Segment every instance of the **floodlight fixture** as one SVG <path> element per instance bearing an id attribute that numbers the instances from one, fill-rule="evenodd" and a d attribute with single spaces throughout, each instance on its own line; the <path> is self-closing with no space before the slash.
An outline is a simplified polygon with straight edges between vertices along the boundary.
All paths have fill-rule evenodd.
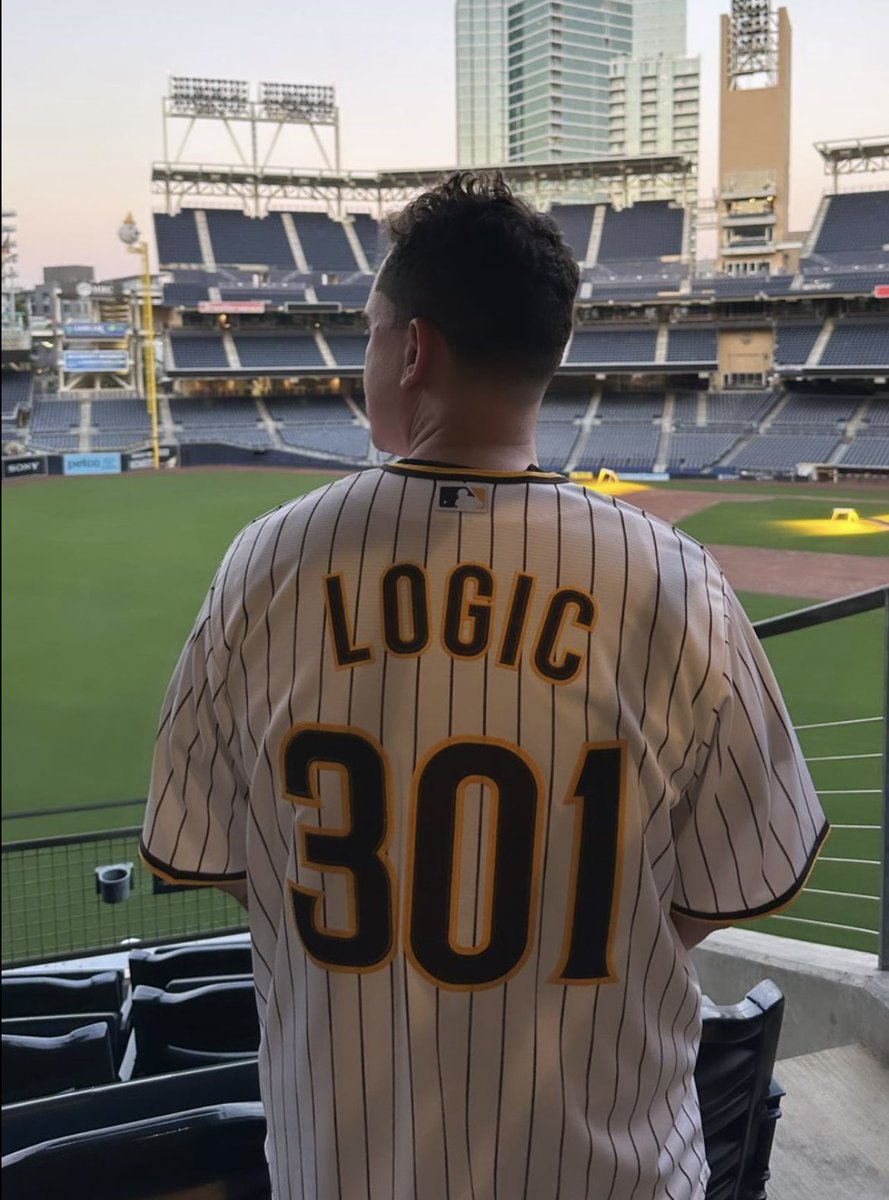
<path id="1" fill-rule="evenodd" d="M 170 101 L 172 114 L 179 116 L 206 117 L 246 117 L 249 111 L 249 85 L 247 81 L 174 76 L 170 78 Z"/>
<path id="2" fill-rule="evenodd" d="M 264 116 L 277 121 L 317 124 L 335 124 L 337 120 L 335 89 L 331 86 L 262 82 L 259 86 L 260 105 Z"/>

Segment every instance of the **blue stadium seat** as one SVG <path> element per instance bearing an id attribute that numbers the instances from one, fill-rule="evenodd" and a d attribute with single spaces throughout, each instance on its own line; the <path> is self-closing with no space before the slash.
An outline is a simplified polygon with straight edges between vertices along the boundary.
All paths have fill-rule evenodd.
<path id="1" fill-rule="evenodd" d="M 221 336 L 211 334 L 182 334 L 173 332 L 170 336 L 170 344 L 173 355 L 173 361 L 169 366 L 176 370 L 230 370 Z"/>
<path id="2" fill-rule="evenodd" d="M 364 363 L 367 344 L 367 336 L 363 334 L 336 334 L 328 333 L 325 338 L 338 366 L 345 367 L 362 367 Z"/>
<path id="3" fill-rule="evenodd" d="M 652 422 L 661 417 L 665 398 L 662 392 L 628 392 L 624 393 L 604 393 L 595 415 L 599 421 L 608 423 L 615 422 L 625 423 Z"/>
<path id="4" fill-rule="evenodd" d="M 586 257 L 595 210 L 592 204 L 560 204 L 552 206 L 550 214 L 560 228 L 566 241 L 571 248 L 578 263 L 583 263 Z"/>
<path id="5" fill-rule="evenodd" d="M 780 1088 L 773 1085 L 772 1078 L 785 1001 L 777 986 L 768 979 L 755 987 L 739 1005 L 717 1006 L 704 997 L 702 1012 L 702 1034 L 695 1075 L 711 1177 L 706 1200 L 750 1200 L 765 1196 L 764 1186 L 769 1177 L 768 1167 L 775 1123 L 780 1115 Z"/>
<path id="6" fill-rule="evenodd" d="M 260 1034 L 253 981 L 248 979 L 238 982 L 216 984 L 181 993 L 174 993 L 140 984 L 135 987 L 132 1000 L 132 1015 L 136 1044 L 135 1075 L 140 1076 L 239 1059 L 257 1054 Z"/>
<path id="7" fill-rule="evenodd" d="M 889 242 L 889 190 L 832 195 L 828 200 L 827 210 L 814 249 L 816 255 L 833 257 L 849 253 L 857 257 L 860 264 L 879 257 L 886 257 L 886 247 Z"/>
<path id="8" fill-rule="evenodd" d="M 667 359 L 668 363 L 681 363 L 715 365 L 717 357 L 717 330 L 711 326 L 698 328 L 676 327 L 670 328 L 668 336 Z"/>
<path id="9" fill-rule="evenodd" d="M 771 432 L 754 436 L 749 443 L 730 457 L 725 464 L 739 470 L 749 470 L 790 474 L 794 474 L 798 465 L 802 463 L 828 463 L 840 442 L 836 434 L 785 434 Z"/>
<path id="10" fill-rule="evenodd" d="M 342 225 L 332 220 L 325 212 L 293 212 L 292 217 L 310 270 L 316 271 L 353 273 L 360 270 Z"/>
<path id="11" fill-rule="evenodd" d="M 351 215 L 355 231 L 371 270 L 375 268 L 381 260 L 384 250 L 383 234 L 376 220 L 368 213 L 356 213 Z"/>
<path id="12" fill-rule="evenodd" d="M 2 1066 L 0 1072 L 3 1105 L 67 1090 L 113 1082 L 116 1077 L 117 1046 L 114 1032 L 106 1021 L 98 1021 L 55 1036 L 33 1036 L 2 1034 Z"/>
<path id="13" fill-rule="evenodd" d="M 352 463 L 367 461 L 370 445 L 369 429 L 359 426 L 312 424 L 301 421 L 298 425 L 284 425 L 281 430 L 281 437 L 285 444 L 294 448 L 318 451 L 325 454 L 335 455 Z"/>
<path id="14" fill-rule="evenodd" d="M 241 211 L 227 210 L 206 210 L 206 219 L 215 260 L 219 264 L 250 266 L 275 266 L 295 270 L 297 266 L 279 213 L 273 212 L 262 218 L 251 218 Z"/>
<path id="15" fill-rule="evenodd" d="M 614 470 L 629 472 L 646 472 L 652 470 L 657 452 L 661 430 L 650 424 L 640 425 L 612 423 L 599 425 L 592 429 L 576 464 L 578 469 L 596 469 L 604 467 Z"/>
<path id="16" fill-rule="evenodd" d="M 264 1152 L 266 1124 L 261 1104 L 240 1102 L 216 1105 L 75 1134 L 23 1148 L 3 1157 L 2 1180 L 6 1200 L 32 1200 L 36 1197 L 77 1196 L 97 1200 L 163 1200 L 175 1195 L 225 1196 L 230 1200 L 269 1200 L 270 1186 Z"/>
<path id="17" fill-rule="evenodd" d="M 273 420 L 287 424 L 317 424 L 328 423 L 353 424 L 355 419 L 354 414 L 341 398 L 333 396 L 282 395 L 268 397 L 265 402 Z"/>
<path id="18" fill-rule="evenodd" d="M 836 325 L 821 358 L 819 366 L 864 366 L 880 368 L 889 371 L 889 321 L 874 319 L 857 321 L 852 318 Z"/>
<path id="19" fill-rule="evenodd" d="M 250 943 L 245 940 L 239 943 L 226 943 L 214 942 L 206 944 L 177 945 L 131 950 L 129 957 L 130 980 L 133 986 L 142 985 L 163 989 L 175 980 L 197 975 L 210 976 L 234 974 L 249 974 L 253 971 Z"/>
<path id="20" fill-rule="evenodd" d="M 295 371 L 300 368 L 325 368 L 326 364 L 312 334 L 294 333 L 282 335 L 272 334 L 259 335 L 235 334 L 234 341 L 242 367 L 246 369 L 263 369 Z"/>
<path id="21" fill-rule="evenodd" d="M 158 260 L 161 266 L 192 265 L 202 265 L 203 259 L 195 219 L 194 210 L 184 208 L 179 214 L 172 216 L 165 214 L 153 214 Z"/>
<path id="22" fill-rule="evenodd" d="M 628 330 L 620 329 L 577 330 L 574 334 L 568 350 L 567 364 L 609 365 L 654 364 L 657 333 L 653 328 L 637 328 Z"/>
<path id="23" fill-rule="evenodd" d="M 0 982 L 2 993 L 2 1013 L 4 1018 L 98 1012 L 120 1010 L 124 1000 L 123 972 L 110 970 L 98 972 L 75 972 L 36 974 L 20 973 L 4 973 Z"/>
<path id="24" fill-rule="evenodd" d="M 597 262 L 615 264 L 622 261 L 657 260 L 663 257 L 681 255 L 685 210 L 667 201 L 647 201 L 638 203 L 619 211 L 609 206 L 606 210 L 602 235 Z"/>
<path id="25" fill-rule="evenodd" d="M 821 323 L 805 322 L 807 323 L 777 323 L 775 337 L 774 361 L 776 365 L 805 365 L 821 330 Z"/>
<path id="26" fill-rule="evenodd" d="M 673 471 L 690 471 L 703 470 L 713 466 L 728 453 L 738 440 L 739 436 L 738 432 L 694 432 L 685 429 L 673 433 L 670 442 L 667 465 Z"/>
<path id="27" fill-rule="evenodd" d="M 1 1126 L 3 1156 L 44 1141 L 213 1104 L 259 1101 L 260 1097 L 257 1060 L 253 1059 L 245 1062 L 131 1080 L 95 1088 L 88 1088 L 10 1105 L 4 1108 Z"/>
<path id="28" fill-rule="evenodd" d="M 865 436 L 858 436 L 849 445 L 839 460 L 843 466 L 852 466 L 864 468 L 874 468 L 884 470 L 889 468 L 889 435 L 883 436 L 869 434 Z"/>

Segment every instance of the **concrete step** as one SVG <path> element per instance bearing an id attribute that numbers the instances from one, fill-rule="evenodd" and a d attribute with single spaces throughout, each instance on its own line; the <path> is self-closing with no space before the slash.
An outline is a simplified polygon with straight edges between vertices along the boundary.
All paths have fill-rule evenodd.
<path id="1" fill-rule="evenodd" d="M 767 1189 L 769 1200 L 887 1200 L 889 1191 L 889 1067 L 859 1045 L 850 1045 L 778 1061 L 774 1075 L 788 1093 L 782 1102 L 782 1116 L 777 1126 L 770 1164 L 772 1177 Z"/>

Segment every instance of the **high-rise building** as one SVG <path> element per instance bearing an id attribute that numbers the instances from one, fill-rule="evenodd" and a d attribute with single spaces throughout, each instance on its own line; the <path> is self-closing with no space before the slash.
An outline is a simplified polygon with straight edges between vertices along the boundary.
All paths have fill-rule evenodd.
<path id="1" fill-rule="evenodd" d="M 663 55 L 685 56 L 686 52 L 686 0 L 633 0 L 633 34 L 632 55 L 634 59 L 648 59 Z"/>
<path id="2" fill-rule="evenodd" d="M 632 5 L 630 0 L 517 0 L 507 5 L 508 123 L 508 156 L 511 163 L 596 158 L 609 153 L 609 68 L 613 59 L 630 53 L 632 44 Z"/>
<path id="3" fill-rule="evenodd" d="M 462 166 L 504 161 L 523 162 L 597 158 L 609 152 L 609 66 L 613 59 L 632 53 L 632 0 L 456 0 L 458 160 Z"/>
<path id="4" fill-rule="evenodd" d="M 457 0 L 455 16 L 456 31 L 457 162 L 462 166 L 479 166 L 505 163 L 507 159 L 507 135 L 506 20 L 507 0 Z"/>
<path id="5" fill-rule="evenodd" d="M 657 57 L 621 59 L 611 64 L 610 121 L 609 153 L 622 156 L 636 156 L 653 154 L 681 154 L 687 157 L 692 165 L 689 173 L 688 190 L 691 196 L 696 186 L 699 134 L 700 58 L 675 55 L 662 55 Z M 656 199 L 663 194 L 653 185 L 648 189 L 637 189 L 630 199 Z"/>

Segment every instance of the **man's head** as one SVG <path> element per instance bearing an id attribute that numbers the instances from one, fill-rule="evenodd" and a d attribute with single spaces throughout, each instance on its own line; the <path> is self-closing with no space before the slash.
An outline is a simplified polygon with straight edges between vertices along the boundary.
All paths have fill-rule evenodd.
<path id="1" fill-rule="evenodd" d="M 579 269 L 553 220 L 514 196 L 498 173 L 488 177 L 460 172 L 414 200 L 386 223 L 390 248 L 378 274 L 367 308 L 370 336 L 365 368 L 365 392 L 376 445 L 404 454 L 414 410 L 424 394 L 462 391 L 540 395 L 557 368 L 569 336 Z"/>

